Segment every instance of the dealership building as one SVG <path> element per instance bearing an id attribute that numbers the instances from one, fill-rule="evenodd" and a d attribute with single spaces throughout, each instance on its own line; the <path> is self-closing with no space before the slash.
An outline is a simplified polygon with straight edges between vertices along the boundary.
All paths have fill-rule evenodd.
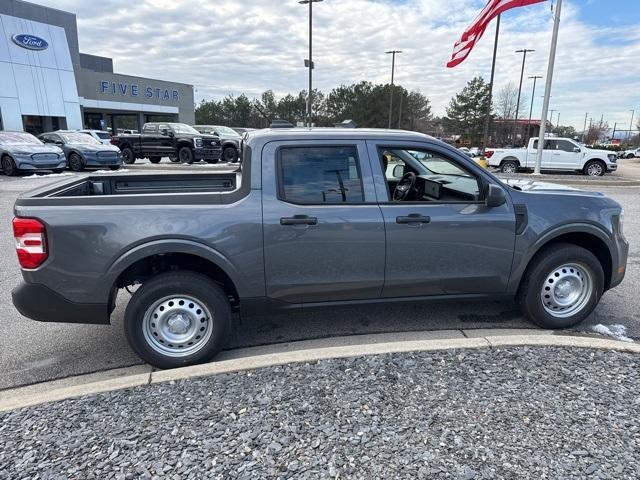
<path id="1" fill-rule="evenodd" d="M 139 131 L 144 123 L 150 121 L 176 121 L 189 124 L 195 123 L 194 104 L 194 90 L 192 85 L 114 73 L 112 58 L 80 53 L 76 18 L 75 14 L 18 0 L 0 0 L 0 129 L 26 131 L 36 134 L 51 130 L 87 128 L 120 131 L 127 129 Z"/>

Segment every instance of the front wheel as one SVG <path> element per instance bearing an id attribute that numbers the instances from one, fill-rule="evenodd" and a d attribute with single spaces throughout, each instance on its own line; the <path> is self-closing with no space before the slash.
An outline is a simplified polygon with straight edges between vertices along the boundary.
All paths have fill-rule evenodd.
<path id="1" fill-rule="evenodd" d="M 72 153 L 69 157 L 68 165 L 71 170 L 75 172 L 81 172 L 85 167 L 84 162 L 80 155 L 76 153 Z"/>
<path id="2" fill-rule="evenodd" d="M 600 262 L 590 251 L 572 244 L 557 244 L 539 253 L 527 269 L 518 293 L 518 302 L 524 315 L 540 327 L 554 329 L 571 327 L 585 319 L 596 307 L 604 290 L 604 273 Z"/>
<path id="3" fill-rule="evenodd" d="M 161 162 L 161 157 L 149 157 L 149 161 L 153 164 L 157 164 Z"/>
<path id="4" fill-rule="evenodd" d="M 237 161 L 238 159 L 238 153 L 235 147 L 231 146 L 228 146 L 224 148 L 223 153 L 223 158 L 225 162 L 229 163 L 233 163 Z"/>
<path id="5" fill-rule="evenodd" d="M 143 360 L 158 368 L 174 368 L 206 362 L 212 359 L 224 346 L 231 322 L 231 308 L 227 296 L 219 286 L 206 276 L 188 271 L 178 271 L 158 275 L 145 283 L 138 289 L 129 302 L 125 313 L 124 326 L 127 339 L 133 349 Z"/>
<path id="6" fill-rule="evenodd" d="M 588 176 L 603 176 L 606 171 L 606 167 L 602 161 L 596 160 L 592 160 L 587 162 L 584 168 L 584 174 Z"/>
<path id="7" fill-rule="evenodd" d="M 194 155 L 193 151 L 190 147 L 186 146 L 179 149 L 178 156 L 180 162 L 186 164 L 192 164 L 194 160 Z"/>

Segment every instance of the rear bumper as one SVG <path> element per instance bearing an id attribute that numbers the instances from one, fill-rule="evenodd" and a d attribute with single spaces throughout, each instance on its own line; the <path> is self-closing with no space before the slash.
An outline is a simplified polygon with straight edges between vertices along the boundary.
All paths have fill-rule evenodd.
<path id="1" fill-rule="evenodd" d="M 109 309 L 107 304 L 82 304 L 73 302 L 43 285 L 23 282 L 12 291 L 12 301 L 17 310 L 23 315 L 33 320 L 44 322 L 69 323 L 92 324 L 109 324 Z"/>

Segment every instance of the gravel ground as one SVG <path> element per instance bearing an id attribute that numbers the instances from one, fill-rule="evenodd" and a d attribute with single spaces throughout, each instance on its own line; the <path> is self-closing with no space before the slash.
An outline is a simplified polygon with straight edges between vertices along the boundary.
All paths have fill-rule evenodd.
<path id="1" fill-rule="evenodd" d="M 386 355 L 294 365 L 144 387 L 0 414 L 0 479 L 35 478 L 119 478 L 443 478 L 466 479 L 497 478 L 640 478 L 640 400 L 638 396 L 640 356 L 612 352 L 555 348 L 513 348 Z"/>

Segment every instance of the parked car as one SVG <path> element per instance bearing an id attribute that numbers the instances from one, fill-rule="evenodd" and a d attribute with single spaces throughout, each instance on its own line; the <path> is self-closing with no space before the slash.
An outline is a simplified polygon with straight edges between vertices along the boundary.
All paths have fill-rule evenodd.
<path id="1" fill-rule="evenodd" d="M 541 170 L 572 171 L 579 172 L 589 176 L 601 176 L 608 172 L 617 171 L 617 155 L 611 151 L 590 149 L 568 138 L 562 138 L 552 137 L 545 140 L 541 166 Z M 538 138 L 532 138 L 529 142 L 528 148 L 512 149 L 491 149 L 485 153 L 489 166 L 498 168 L 504 173 L 513 173 L 523 170 L 530 170 L 535 167 L 538 147 Z"/>
<path id="2" fill-rule="evenodd" d="M 640 147 L 634 149 L 630 149 L 620 152 L 620 158 L 630 159 L 632 158 L 636 158 L 636 157 L 640 158 Z"/>
<path id="3" fill-rule="evenodd" d="M 237 162 L 239 158 L 240 144 L 242 140 L 242 136 L 232 129 L 224 126 L 206 125 L 195 125 L 194 129 L 201 133 L 215 135 L 219 137 L 222 143 L 222 159 L 228 163 Z"/>
<path id="4" fill-rule="evenodd" d="M 214 135 L 200 133 L 192 127 L 185 124 L 153 122 L 144 124 L 142 134 L 136 135 L 119 135 L 114 140 L 122 152 L 124 163 L 131 164 L 139 158 L 147 158 L 154 164 L 159 163 L 163 157 L 169 157 L 172 161 L 190 164 L 195 161 L 204 160 L 209 163 L 217 163 L 222 155 L 221 139 Z"/>
<path id="5" fill-rule="evenodd" d="M 347 129 L 273 129 L 250 133 L 243 142 L 243 173 L 227 172 L 101 176 L 88 176 L 41 187 L 18 198 L 15 204 L 14 234 L 24 282 L 13 291 L 13 303 L 23 315 L 39 321 L 107 324 L 118 300 L 117 290 L 137 285 L 126 307 L 124 326 L 128 341 L 141 358 L 155 366 L 166 369 L 210 360 L 224 345 L 236 310 L 243 315 L 368 303 L 474 299 L 515 299 L 526 317 L 544 328 L 565 328 L 584 320 L 595 308 L 604 292 L 617 286 L 625 276 L 628 248 L 623 231 L 623 212 L 619 204 L 603 195 L 559 186 L 503 182 L 452 147 L 425 135 L 413 132 Z"/>
<path id="6" fill-rule="evenodd" d="M 256 130 L 255 128 L 237 127 L 231 127 L 232 129 L 240 135 L 242 135 L 248 132 L 251 132 Z"/>
<path id="7" fill-rule="evenodd" d="M 111 144 L 112 135 L 107 131 L 87 129 L 83 129 L 78 131 L 89 135 L 101 143 L 107 145 Z"/>
<path id="8" fill-rule="evenodd" d="M 465 147 L 459 147 L 458 150 L 468 156 L 471 157 L 471 153 L 469 148 Z"/>
<path id="9" fill-rule="evenodd" d="M 122 165 L 122 156 L 118 148 L 110 144 L 103 144 L 91 136 L 81 132 L 73 131 L 60 130 L 53 132 L 48 132 L 40 135 L 39 139 L 46 144 L 51 144 L 60 147 L 64 152 L 66 156 L 68 167 L 72 170 L 76 172 L 82 171 L 86 168 L 108 168 L 112 170 L 118 170 Z"/>
<path id="10" fill-rule="evenodd" d="M 58 146 L 45 145 L 37 138 L 29 133 L 10 131 L 0 131 L 0 169 L 6 176 L 15 176 L 21 171 L 52 170 L 56 173 L 62 172 L 66 167 L 67 163 L 63 152 Z"/>

